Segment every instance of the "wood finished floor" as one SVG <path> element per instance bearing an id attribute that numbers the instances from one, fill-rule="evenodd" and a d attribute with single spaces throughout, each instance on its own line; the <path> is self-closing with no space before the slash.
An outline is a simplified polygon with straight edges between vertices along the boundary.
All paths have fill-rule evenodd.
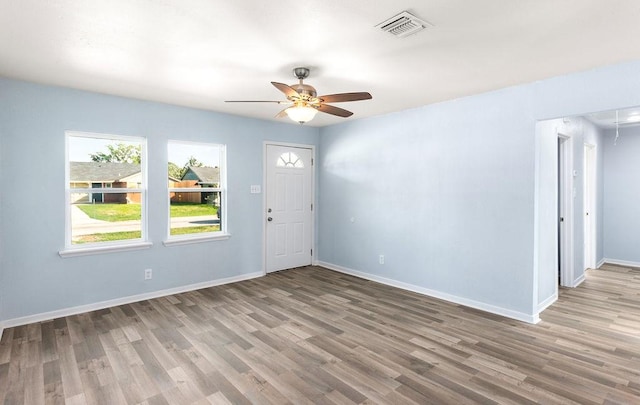
<path id="1" fill-rule="evenodd" d="M 315 267 L 294 269 L 251 280 L 8 329 L 0 342 L 0 404 L 246 404 L 324 403 L 329 404 L 376 403 L 392 404 L 537 403 L 624 404 L 640 403 L 640 270 L 606 265 L 602 270 L 589 270 L 586 281 L 578 289 L 561 289 L 559 301 L 542 314 L 542 322 L 534 326 Z"/>

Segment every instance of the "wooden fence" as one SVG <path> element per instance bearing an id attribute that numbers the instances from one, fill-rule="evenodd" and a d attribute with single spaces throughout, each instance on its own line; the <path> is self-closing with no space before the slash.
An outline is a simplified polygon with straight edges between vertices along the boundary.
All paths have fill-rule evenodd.
<path id="1" fill-rule="evenodd" d="M 182 193 L 177 191 L 170 193 L 170 201 L 173 203 L 202 203 L 202 193 L 198 192 L 186 192 Z M 175 182 L 169 187 L 174 188 L 199 188 L 201 187 L 197 184 L 197 180 L 185 180 L 183 181 Z"/>

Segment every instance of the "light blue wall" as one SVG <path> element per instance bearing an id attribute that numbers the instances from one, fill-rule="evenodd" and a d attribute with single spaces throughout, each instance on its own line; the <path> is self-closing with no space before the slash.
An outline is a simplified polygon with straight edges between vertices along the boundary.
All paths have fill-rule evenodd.
<path id="1" fill-rule="evenodd" d="M 608 131 L 605 136 L 604 149 L 604 242 L 604 258 L 616 261 L 631 262 L 640 266 L 640 143 L 640 127 L 633 128 L 621 128 L 618 142 L 614 145 L 615 131 Z"/>
<path id="2" fill-rule="evenodd" d="M 306 144 L 318 144 L 319 129 L 250 119 L 211 112 L 8 80 L 0 78 L 0 190 L 0 222 L 2 229 L 0 236 L 0 321 L 155 291 L 262 271 L 262 194 L 249 194 L 251 184 L 263 184 L 263 141 L 268 140 Z M 57 252 L 64 248 L 65 212 L 64 200 L 65 146 L 65 130 L 71 130 L 147 137 L 149 162 L 149 236 L 154 245 L 148 250 L 61 259 Z M 222 143 L 227 144 L 229 240 L 182 246 L 165 247 L 162 243 L 166 232 L 166 173 L 167 143 L 169 139 Z M 143 281 L 144 268 L 153 268 L 154 280 Z"/>
<path id="3" fill-rule="evenodd" d="M 542 251 L 535 232 L 541 218 L 537 202 L 536 121 L 640 105 L 640 62 L 631 62 L 377 117 L 352 121 L 321 129 L 273 123 L 184 108 L 0 79 L 0 265 L 0 320 L 4 320 L 259 271 L 262 267 L 262 195 L 249 195 L 249 185 L 262 183 L 262 149 L 264 140 L 319 144 L 317 250 L 321 261 L 524 314 L 537 314 L 541 274 L 535 258 L 550 256 Z M 149 233 L 154 245 L 150 250 L 61 259 L 57 253 L 64 246 L 64 130 L 71 130 L 147 136 L 149 149 Z M 161 244 L 165 234 L 166 141 L 172 139 L 227 143 L 228 147 L 230 240 L 197 245 L 165 247 Z M 154 268 L 154 280 L 143 282 L 142 269 Z M 380 253 L 387 257 L 384 265 L 377 264 Z"/>
<path id="4" fill-rule="evenodd" d="M 535 237 L 533 269 L 535 269 L 534 276 L 538 279 L 534 281 L 534 288 L 537 288 L 537 303 L 540 307 L 535 309 L 539 310 L 556 296 L 558 283 L 558 188 L 558 131 L 567 132 L 562 119 L 539 121 L 536 127 L 536 174 L 535 187 L 536 191 L 535 202 L 534 233 Z"/>
<path id="5" fill-rule="evenodd" d="M 319 255 L 322 261 L 453 295 L 530 313 L 532 283 L 534 139 L 531 132 L 535 122 L 530 112 L 530 89 L 519 87 L 327 128 L 321 134 L 320 219 Z M 378 264 L 379 254 L 385 254 L 385 265 Z"/>
<path id="6" fill-rule="evenodd" d="M 540 291 L 541 276 L 548 281 L 557 267 L 540 270 L 539 257 L 551 258 L 554 253 L 540 249 L 556 249 L 555 245 L 534 243 L 539 234 L 535 233 L 542 216 L 556 216 L 555 211 L 538 212 L 536 180 L 538 167 L 536 163 L 536 121 L 640 104 L 640 61 L 556 78 L 411 110 L 351 122 L 322 129 L 320 163 L 319 259 L 324 262 L 361 272 L 524 314 L 536 315 L 540 301 L 548 291 Z M 385 265 L 378 264 L 379 254 L 385 254 Z M 575 159 L 574 164 L 581 169 L 582 159 Z M 576 262 L 583 263 L 581 251 Z"/>

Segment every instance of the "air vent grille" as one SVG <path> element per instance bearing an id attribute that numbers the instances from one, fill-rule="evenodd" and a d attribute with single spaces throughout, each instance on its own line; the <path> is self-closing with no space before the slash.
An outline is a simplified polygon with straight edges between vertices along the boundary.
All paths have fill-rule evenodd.
<path id="1" fill-rule="evenodd" d="M 407 11 L 401 13 L 375 26 L 376 27 L 397 37 L 405 37 L 411 35 L 433 25 L 418 18 Z"/>

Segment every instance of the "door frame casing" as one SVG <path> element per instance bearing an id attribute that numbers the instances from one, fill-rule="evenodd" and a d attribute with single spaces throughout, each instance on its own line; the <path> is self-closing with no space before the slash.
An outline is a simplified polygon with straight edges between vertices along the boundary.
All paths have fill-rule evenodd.
<path id="1" fill-rule="evenodd" d="M 597 206 L 596 189 L 597 185 L 596 174 L 596 145 L 588 143 L 584 143 L 584 168 L 583 203 L 585 204 L 583 216 L 584 224 L 584 269 L 596 267 L 597 228 Z M 590 212 L 587 217 L 586 212 Z"/>
<path id="2" fill-rule="evenodd" d="M 310 234 L 310 243 L 312 251 L 311 260 L 311 264 L 316 263 L 315 258 L 317 253 L 315 239 L 315 226 L 317 207 L 315 187 L 316 181 L 316 146 L 311 144 L 303 144 L 272 141 L 263 141 L 263 162 L 262 215 L 262 274 L 267 275 L 266 263 L 267 245 L 267 232 L 266 228 L 267 222 L 267 163 L 267 145 L 305 149 L 310 149 L 312 158 L 311 177 L 311 199 L 313 206 L 311 218 Z"/>

